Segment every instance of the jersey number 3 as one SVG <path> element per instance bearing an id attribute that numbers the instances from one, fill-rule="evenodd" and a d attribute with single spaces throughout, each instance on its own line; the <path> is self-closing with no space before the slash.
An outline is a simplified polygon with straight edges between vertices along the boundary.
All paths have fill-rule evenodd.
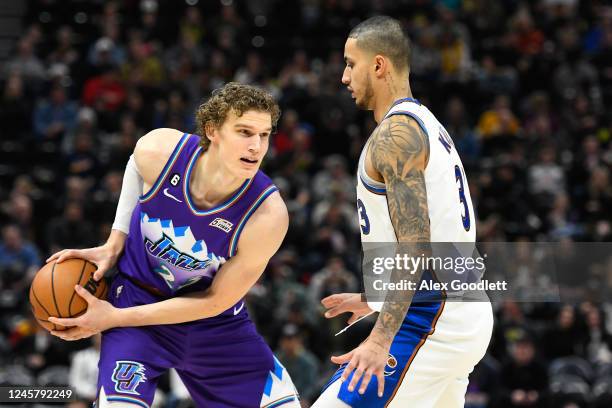
<path id="1" fill-rule="evenodd" d="M 368 235 L 370 231 L 370 223 L 369 219 L 367 215 L 365 206 L 362 201 L 358 198 L 357 202 L 359 218 L 360 218 L 360 224 L 361 230 L 364 235 Z"/>
<path id="2" fill-rule="evenodd" d="M 455 165 L 455 173 L 456 181 L 458 182 L 459 196 L 460 203 L 463 205 L 462 220 L 463 226 L 466 231 L 470 231 L 471 223 L 469 209 L 466 198 L 465 194 L 464 185 L 464 178 L 462 170 L 459 165 Z"/>

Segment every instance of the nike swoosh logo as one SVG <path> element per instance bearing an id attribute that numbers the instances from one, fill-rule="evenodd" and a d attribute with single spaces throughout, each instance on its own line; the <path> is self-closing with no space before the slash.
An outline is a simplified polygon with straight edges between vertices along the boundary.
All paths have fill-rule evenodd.
<path id="1" fill-rule="evenodd" d="M 182 203 L 183 202 L 168 192 L 168 190 L 170 189 L 166 188 L 163 190 L 163 194 L 168 197 L 180 203 Z"/>
<path id="2" fill-rule="evenodd" d="M 236 315 L 240 313 L 244 307 L 245 304 L 244 301 L 243 301 L 240 306 L 241 307 L 236 308 L 235 306 L 234 309 L 233 314 Z"/>

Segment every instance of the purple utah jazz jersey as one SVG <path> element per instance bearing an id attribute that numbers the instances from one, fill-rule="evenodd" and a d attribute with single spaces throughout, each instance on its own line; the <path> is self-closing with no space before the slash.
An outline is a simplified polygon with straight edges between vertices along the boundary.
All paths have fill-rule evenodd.
<path id="1" fill-rule="evenodd" d="M 146 194 L 141 197 L 133 212 L 124 254 L 117 265 L 121 273 L 143 284 L 157 289 L 168 296 L 207 288 L 221 265 L 235 254 L 240 234 L 249 218 L 266 198 L 277 189 L 261 170 L 251 179 L 246 180 L 226 202 L 207 210 L 198 209 L 191 198 L 189 190 L 190 178 L 197 160 L 203 152 L 197 135 L 184 134 L 154 185 Z"/>

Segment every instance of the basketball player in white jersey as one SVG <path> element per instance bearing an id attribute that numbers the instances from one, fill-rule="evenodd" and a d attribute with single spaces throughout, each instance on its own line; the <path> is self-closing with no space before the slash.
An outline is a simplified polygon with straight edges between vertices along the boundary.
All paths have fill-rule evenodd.
<path id="1" fill-rule="evenodd" d="M 363 243 L 408 242 L 416 244 L 425 251 L 434 242 L 474 242 L 476 234 L 473 208 L 463 166 L 449 135 L 431 112 L 412 96 L 408 79 L 409 73 L 410 45 L 397 20 L 379 15 L 362 22 L 351 31 L 346 42 L 344 54 L 346 65 L 342 79 L 359 108 L 372 110 L 378 125 L 363 148 L 358 168 L 357 187 L 357 204 Z M 413 302 L 414 292 L 407 291 L 377 304 L 364 302 L 360 294 L 339 294 L 323 299 L 322 303 L 327 308 L 326 317 L 330 318 L 346 312 L 352 313 L 349 323 L 375 310 L 380 313 L 369 336 L 358 347 L 346 354 L 332 358 L 333 363 L 341 364 L 313 408 L 378 407 L 429 407 L 450 408 L 463 406 L 469 374 L 485 353 L 491 336 L 493 321 L 491 306 L 488 302 L 453 302 L 447 301 Z M 419 283 L 424 273 L 394 270 L 395 278 Z"/>

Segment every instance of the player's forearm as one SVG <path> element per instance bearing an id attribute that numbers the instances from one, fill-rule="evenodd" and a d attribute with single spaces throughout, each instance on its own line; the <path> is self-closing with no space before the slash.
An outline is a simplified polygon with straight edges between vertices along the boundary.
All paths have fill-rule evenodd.
<path id="1" fill-rule="evenodd" d="M 110 248 L 115 257 L 118 257 L 122 252 L 127 238 L 127 234 L 121 231 L 113 229 L 110 234 L 105 245 Z"/>
<path id="2" fill-rule="evenodd" d="M 188 322 L 216 316 L 231 307 L 228 301 L 223 301 L 220 296 L 214 296 L 209 289 L 205 291 L 192 293 L 187 295 L 176 297 L 155 303 L 121 309 L 117 310 L 117 327 L 129 327 L 144 326 L 166 324 L 175 324 Z"/>
<path id="3" fill-rule="evenodd" d="M 395 336 L 401 327 L 414 296 L 415 291 L 411 290 L 403 290 L 399 291 L 390 291 L 387 295 L 384 303 L 370 336 L 371 340 L 379 344 L 384 347 L 390 347 Z M 422 269 L 420 268 L 409 272 L 405 270 L 394 269 L 391 274 L 391 282 L 404 282 L 408 281 L 412 282 L 410 287 L 418 287 L 418 283 L 422 276 Z"/>

